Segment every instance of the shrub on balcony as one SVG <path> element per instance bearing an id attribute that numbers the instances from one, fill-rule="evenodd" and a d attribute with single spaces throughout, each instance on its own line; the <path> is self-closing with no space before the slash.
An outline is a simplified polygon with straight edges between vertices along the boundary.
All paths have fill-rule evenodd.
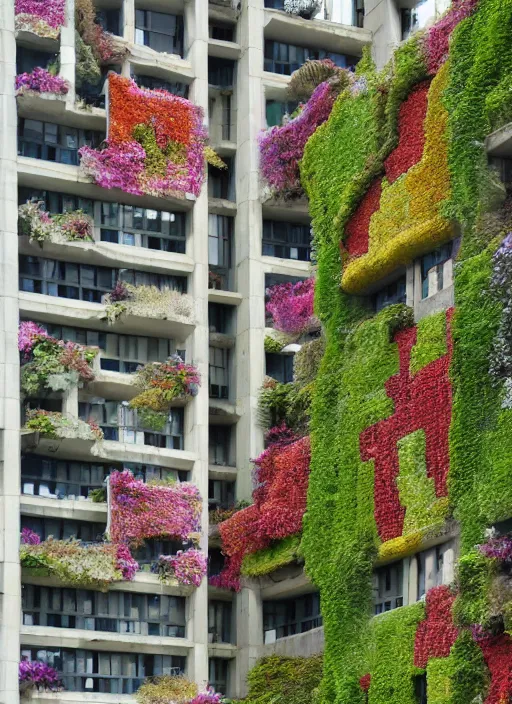
<path id="1" fill-rule="evenodd" d="M 207 558 L 204 553 L 195 548 L 191 548 L 185 551 L 179 551 L 173 556 L 161 555 L 159 559 L 153 568 L 162 583 L 167 584 L 177 580 L 179 584 L 187 586 L 199 586 L 203 578 L 207 572 Z"/>
<path id="2" fill-rule="evenodd" d="M 110 487 L 109 524 L 110 538 L 115 542 L 124 541 L 139 547 L 146 539 L 157 538 L 171 538 L 196 541 L 200 535 L 202 502 L 198 489 L 192 484 L 184 482 L 168 485 L 149 485 L 135 478 L 129 470 L 121 472 L 115 471 L 109 477 Z"/>
<path id="3" fill-rule="evenodd" d="M 25 428 L 40 433 L 50 439 L 63 439 L 68 438 L 84 440 L 89 440 L 97 442 L 103 439 L 103 432 L 99 426 L 93 421 L 84 421 L 77 418 L 67 417 L 59 412 L 52 412 L 41 409 L 27 409 Z"/>
<path id="4" fill-rule="evenodd" d="M 60 28 L 64 24 L 65 14 L 65 0 L 16 0 L 15 5 L 15 29 L 18 31 L 30 31 L 42 37 L 55 39 L 59 36 Z"/>
<path id="5" fill-rule="evenodd" d="M 139 565 L 132 557 L 126 545 L 109 543 L 85 544 L 78 540 L 72 539 L 66 541 L 50 538 L 38 544 L 30 544 L 22 542 L 20 546 L 20 560 L 21 566 L 35 571 L 39 574 L 55 576 L 62 583 L 78 587 L 96 587 L 105 590 L 111 583 L 124 580 L 133 580 Z"/>
<path id="6" fill-rule="evenodd" d="M 45 93 L 56 95 L 64 95 L 68 93 L 69 89 L 69 83 L 62 77 L 53 74 L 49 71 L 40 67 L 35 67 L 31 73 L 23 73 L 16 76 L 15 81 L 15 87 L 18 96 L 27 93 Z"/>
<path id="7" fill-rule="evenodd" d="M 108 323 L 114 323 L 124 315 L 131 315 L 149 318 L 177 320 L 186 323 L 192 322 L 193 302 L 191 297 L 168 288 L 160 289 L 154 286 L 135 286 L 119 281 L 114 290 L 104 298 Z"/>
<path id="8" fill-rule="evenodd" d="M 130 407 L 137 410 L 145 427 L 152 427 L 157 430 L 163 428 L 166 424 L 173 401 L 179 398 L 197 395 L 200 383 L 200 376 L 195 366 L 184 363 L 179 355 L 173 355 L 165 362 L 150 362 L 136 371 L 135 378 L 135 385 L 140 389 L 140 393 L 130 401 Z"/>
<path id="9" fill-rule="evenodd" d="M 221 694 L 216 694 L 209 688 L 204 692 L 198 693 L 197 685 L 181 675 L 164 675 L 146 680 L 136 693 L 135 698 L 138 704 L 220 704 L 224 701 Z"/>
<path id="10" fill-rule="evenodd" d="M 132 80 L 109 73 L 109 132 L 104 148 L 99 151 L 85 146 L 80 151 L 82 169 L 99 185 L 106 188 L 118 188 L 136 195 L 153 195 L 161 197 L 183 197 L 187 194 L 198 195 L 204 178 L 206 132 L 203 126 L 203 117 L 201 109 L 185 99 L 162 90 L 150 90 L 138 87 Z"/>
<path id="11" fill-rule="evenodd" d="M 58 691 L 62 688 L 58 673 L 54 668 L 41 661 L 31 661 L 24 659 L 19 663 L 19 682 L 21 691 L 25 691 L 32 688 L 38 691 Z"/>
<path id="12" fill-rule="evenodd" d="M 319 327 L 319 323 L 314 316 L 313 304 L 314 300 L 314 279 L 308 279 L 295 284 L 287 283 L 274 285 L 267 290 L 268 300 L 266 304 L 266 310 L 272 317 L 273 327 L 280 332 L 297 337 Z"/>
<path id="13" fill-rule="evenodd" d="M 19 330 L 19 348 L 23 355 L 21 371 L 21 389 L 26 396 L 36 396 L 43 391 L 66 391 L 75 386 L 82 386 L 95 378 L 91 365 L 98 352 L 98 348 L 86 347 L 75 343 L 58 340 L 50 336 L 33 322 L 21 322 Z"/>
<path id="14" fill-rule="evenodd" d="M 18 207 L 18 220 L 21 233 L 29 237 L 31 242 L 37 242 L 42 246 L 44 242 L 62 243 L 71 241 L 93 241 L 93 230 L 94 224 L 92 218 L 80 210 L 52 215 L 42 209 L 43 201 L 29 201 Z"/>

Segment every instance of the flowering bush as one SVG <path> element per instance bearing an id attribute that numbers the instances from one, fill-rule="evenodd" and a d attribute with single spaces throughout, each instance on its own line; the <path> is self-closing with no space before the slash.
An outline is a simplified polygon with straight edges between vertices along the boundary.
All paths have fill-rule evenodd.
<path id="1" fill-rule="evenodd" d="M 209 580 L 215 586 L 231 585 L 236 590 L 240 588 L 239 577 L 245 555 L 265 549 L 274 541 L 299 533 L 302 528 L 302 518 L 305 511 L 308 482 L 310 454 L 310 446 L 308 437 L 297 440 L 287 434 L 280 433 L 277 440 L 272 444 L 255 460 L 253 504 L 237 513 L 219 525 L 223 551 L 228 558 L 224 569 L 221 574 Z"/>
<path id="2" fill-rule="evenodd" d="M 320 125 L 328 119 L 337 94 L 336 85 L 327 80 L 317 87 L 306 105 L 299 115 L 282 126 L 275 126 L 265 132 L 260 139 L 260 167 L 262 175 L 270 187 L 274 194 L 290 198 L 302 195 L 303 191 L 300 183 L 299 162 L 302 157 L 306 142 L 316 129 Z"/>
<path id="3" fill-rule="evenodd" d="M 503 562 L 512 563 L 512 538 L 509 536 L 497 536 L 489 539 L 486 543 L 479 546 L 479 551 L 488 558 L 493 558 Z"/>
<path id="4" fill-rule="evenodd" d="M 202 123 L 202 110 L 187 100 L 162 90 L 149 90 L 138 87 L 132 80 L 109 73 L 109 132 L 105 148 L 99 151 L 84 146 L 80 151 L 82 168 L 99 185 L 106 188 L 118 188 L 136 195 L 148 194 L 163 197 L 181 197 L 188 192 L 196 196 L 200 193 L 204 175 L 204 151 L 206 136 Z"/>
<path id="5" fill-rule="evenodd" d="M 294 284 L 290 283 L 278 284 L 269 288 L 267 292 L 268 300 L 266 307 L 267 312 L 272 316 L 274 329 L 290 335 L 299 335 L 317 327 L 319 324 L 313 313 L 314 289 L 314 279 L 308 279 Z"/>
<path id="6" fill-rule="evenodd" d="M 93 230 L 94 224 L 92 218 L 80 210 L 53 215 L 42 210 L 43 202 L 29 201 L 18 207 L 18 217 L 21 233 L 29 237 L 31 241 L 36 241 L 41 245 L 47 241 L 57 243 L 69 241 L 93 241 Z"/>
<path id="7" fill-rule="evenodd" d="M 75 439 L 99 441 L 103 439 L 103 432 L 99 426 L 93 421 L 86 421 L 76 418 L 66 417 L 62 413 L 46 411 L 42 409 L 27 409 L 25 428 L 38 432 L 51 439 L 77 438 Z"/>
<path id="8" fill-rule="evenodd" d="M 57 691 L 62 688 L 58 673 L 54 668 L 40 661 L 31 661 L 24 659 L 19 664 L 19 681 L 20 685 L 35 687 L 39 691 Z"/>
<path id="9" fill-rule="evenodd" d="M 155 677 L 145 681 L 134 695 L 136 700 L 140 704 L 188 704 L 197 693 L 197 685 L 180 675 L 162 675 L 164 676 Z"/>
<path id="10" fill-rule="evenodd" d="M 42 390 L 65 391 L 75 386 L 80 386 L 94 379 L 94 375 L 91 365 L 98 352 L 98 348 L 87 347 L 71 342 L 65 342 L 51 337 L 34 323 L 29 321 L 20 323 L 19 332 L 19 348 L 22 353 L 24 363 L 21 369 L 21 387 L 24 394 L 35 396 Z"/>
<path id="11" fill-rule="evenodd" d="M 201 551 L 194 548 L 191 548 L 186 551 L 178 551 L 175 556 L 169 556 L 161 555 L 154 568 L 158 574 L 160 581 L 165 584 L 177 580 L 180 584 L 188 586 L 199 586 L 207 571 L 207 558 Z"/>
<path id="12" fill-rule="evenodd" d="M 113 323 L 124 315 L 128 314 L 141 317 L 163 319 L 176 320 L 187 323 L 191 323 L 193 310 L 193 302 L 191 297 L 168 288 L 160 289 L 154 286 L 135 286 L 121 282 L 117 284 L 114 290 L 104 298 L 108 323 Z"/>
<path id="13" fill-rule="evenodd" d="M 126 470 L 122 472 L 113 472 L 110 476 L 110 521 L 109 525 L 110 537 L 114 542 L 126 541 L 138 547 L 147 538 L 175 538 L 185 541 L 193 539 L 200 530 L 202 503 L 198 489 L 193 485 L 185 482 L 167 486 L 156 485 L 152 486 L 134 478 L 130 471 Z"/>
<path id="14" fill-rule="evenodd" d="M 195 697 L 191 700 L 190 704 L 221 704 L 224 700 L 223 696 L 219 693 L 215 693 L 213 689 L 209 688 L 206 692 L 200 693 Z"/>
<path id="15" fill-rule="evenodd" d="M 30 544 L 22 543 L 20 547 L 20 562 L 23 568 L 35 569 L 46 574 L 53 575 L 63 583 L 81 587 L 95 586 L 103 589 L 113 582 L 133 579 L 138 568 L 138 563 L 133 559 L 127 546 L 110 543 L 101 543 L 84 545 L 80 541 L 72 539 L 65 541 L 50 538 L 37 544 Z"/>
<path id="16" fill-rule="evenodd" d="M 200 377 L 196 367 L 184 363 L 179 355 L 173 355 L 165 362 L 151 362 L 138 369 L 135 376 L 135 383 L 142 391 L 130 403 L 131 408 L 138 409 L 139 413 L 147 410 L 157 414 L 157 418 L 153 418 L 153 423 L 160 416 L 160 427 L 164 426 L 167 420 L 172 403 L 176 398 L 197 395 L 200 382 Z"/>
<path id="17" fill-rule="evenodd" d="M 28 92 L 47 93 L 58 95 L 64 95 L 68 93 L 69 89 L 69 84 L 64 78 L 54 75 L 47 70 L 40 67 L 35 67 L 31 73 L 23 73 L 16 76 L 15 81 L 15 87 L 18 95 Z"/>
<path id="18" fill-rule="evenodd" d="M 17 31 L 23 30 L 27 31 L 31 31 L 43 37 L 52 38 L 57 38 L 61 27 L 64 23 L 65 15 L 65 0 L 15 0 L 15 26 Z"/>

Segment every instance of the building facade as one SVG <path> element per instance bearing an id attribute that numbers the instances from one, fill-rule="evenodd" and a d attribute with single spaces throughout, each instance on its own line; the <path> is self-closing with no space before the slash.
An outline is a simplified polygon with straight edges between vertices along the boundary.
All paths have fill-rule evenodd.
<path id="1" fill-rule="evenodd" d="M 263 656 L 310 656 L 323 652 L 322 577 L 314 587 L 296 550 L 233 586 L 214 579 L 227 570 L 224 520 L 236 502 L 251 500 L 253 463 L 266 447 L 260 416 L 261 390 L 269 376 L 279 385 L 294 384 L 293 355 L 318 337 L 318 324 L 279 337 L 279 326 L 265 315 L 269 288 L 286 285 L 300 298 L 304 281 L 312 278 L 310 217 L 306 196 L 289 200 L 265 189 L 260 172 L 261 130 L 278 124 L 299 105 L 287 90 L 293 73 L 308 60 L 330 59 L 336 67 L 351 70 L 368 47 L 380 69 L 395 47 L 446 9 L 438 2 L 403 6 L 393 0 L 371 4 L 348 0 L 297 5 L 276 0 L 162 2 L 158 0 L 55 0 L 32 4 L 18 0 L 1 7 L 2 108 L 0 242 L 0 456 L 1 468 L 0 501 L 0 702 L 19 702 L 19 662 L 41 661 L 56 668 L 64 684 L 63 691 L 23 691 L 33 701 L 117 703 L 134 701 L 133 694 L 146 678 L 181 672 L 203 689 L 207 683 L 234 700 L 247 695 L 246 675 Z M 85 550 L 111 544 L 121 512 L 112 478 L 127 470 L 153 501 L 159 486 L 183 500 L 179 485 L 191 482 L 202 498 L 197 539 L 152 528 L 133 554 L 141 569 L 130 579 L 98 577 L 72 581 L 56 568 L 35 569 L 29 542 L 78 539 Z M 422 251 L 381 285 L 361 289 L 378 312 L 397 302 L 413 307 L 416 322 L 453 306 L 454 237 L 446 236 L 437 247 Z M 375 614 L 421 599 L 431 586 L 452 583 L 459 536 L 451 526 L 442 539 L 423 543 L 421 550 L 375 568 Z M 201 378 L 198 388 L 185 388 L 167 403 L 163 425 L 130 403 L 141 392 L 134 375 L 140 365 L 164 363 L 175 354 Z M 31 377 L 35 340 L 32 334 L 79 346 L 86 370 L 60 381 L 47 378 L 63 372 L 44 368 L 44 383 Z M 201 580 L 160 579 L 150 566 L 189 548 L 208 557 L 208 574 Z M 160 103 L 172 103 L 191 127 L 186 148 L 204 148 L 205 136 L 215 153 L 196 173 L 177 126 L 160 117 Z M 309 453 L 300 431 L 271 458 L 277 476 L 280 452 L 289 453 L 288 462 L 305 469 L 297 503 L 305 502 Z M 123 119 L 139 132 L 136 140 L 156 161 L 141 167 L 140 151 L 122 152 Z M 269 530 L 265 549 L 299 531 L 289 528 Z M 20 323 L 27 336 L 26 349 L 17 348 Z M 318 202 L 307 186 L 314 220 Z M 159 129 L 174 136 L 163 148 Z M 284 419 L 277 413 L 267 427 L 277 426 Z M 97 349 L 89 362 L 84 348 Z M 48 419 L 62 424 L 48 431 Z M 25 535 L 20 565 L 20 533 Z"/>

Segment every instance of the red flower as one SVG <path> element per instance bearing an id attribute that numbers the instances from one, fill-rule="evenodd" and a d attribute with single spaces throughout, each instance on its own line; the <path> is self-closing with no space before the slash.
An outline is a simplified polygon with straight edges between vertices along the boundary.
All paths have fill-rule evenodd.
<path id="1" fill-rule="evenodd" d="M 512 641 L 510 637 L 506 632 L 498 636 L 485 639 L 477 642 L 483 653 L 484 658 L 491 675 L 491 681 L 488 695 L 483 704 L 503 704 L 509 702 L 512 695 Z"/>
<path id="2" fill-rule="evenodd" d="M 447 586 L 439 586 L 429 590 L 426 596 L 426 619 L 418 624 L 415 640 L 414 665 L 419 668 L 425 669 L 430 658 L 448 657 L 450 650 L 458 635 L 458 629 L 453 625 L 452 614 L 452 609 L 455 597 Z"/>
<path id="3" fill-rule="evenodd" d="M 345 228 L 345 240 L 344 244 L 350 256 L 355 257 L 363 255 L 368 251 L 369 237 L 369 229 L 371 216 L 379 210 L 382 186 L 382 178 L 377 178 L 371 185 L 348 222 Z"/>

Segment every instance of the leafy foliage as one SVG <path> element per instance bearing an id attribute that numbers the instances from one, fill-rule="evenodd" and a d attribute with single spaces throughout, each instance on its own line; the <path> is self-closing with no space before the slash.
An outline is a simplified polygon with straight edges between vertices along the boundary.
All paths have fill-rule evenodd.
<path id="1" fill-rule="evenodd" d="M 322 675 L 322 655 L 318 655 L 308 658 L 295 658 L 279 656 L 272 656 L 261 659 L 248 674 L 249 695 L 243 700 L 244 704 L 311 704 Z"/>

